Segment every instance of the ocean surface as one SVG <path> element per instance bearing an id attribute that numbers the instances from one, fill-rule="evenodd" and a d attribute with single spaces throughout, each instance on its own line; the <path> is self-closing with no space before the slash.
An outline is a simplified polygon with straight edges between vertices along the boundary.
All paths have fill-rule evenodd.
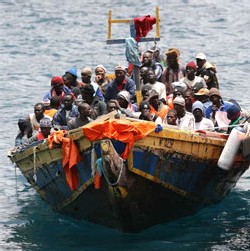
<path id="1" fill-rule="evenodd" d="M 159 225 L 138 234 L 126 234 L 85 222 L 79 222 L 54 212 L 35 192 L 7 157 L 7 152 L 13 145 L 17 130 L 17 120 L 33 111 L 34 104 L 41 101 L 43 95 L 49 88 L 51 76 L 64 74 L 65 70 L 72 66 L 77 66 L 79 78 L 81 67 L 86 66 L 94 67 L 102 63 L 111 73 L 117 63 L 125 64 L 124 45 L 106 45 L 108 9 L 113 10 L 113 18 L 130 18 L 146 15 L 155 15 L 155 7 L 159 5 L 160 15 L 161 41 L 157 44 L 163 53 L 170 47 L 180 48 L 183 65 L 194 59 L 197 52 L 205 52 L 209 61 L 216 64 L 221 92 L 225 100 L 234 98 L 246 109 L 250 110 L 249 72 L 250 66 L 250 14 L 249 0 L 202 0 L 164 0 L 154 1 L 144 0 L 138 1 L 126 0 L 122 1 L 94 0 L 42 0 L 0 0 L 0 106 L 1 110 L 0 123 L 0 250 L 117 250 L 207 250 L 250 250 L 250 171 L 246 172 L 226 199 L 217 205 L 204 209 L 197 214 L 165 225 Z M 125 24 L 113 24 L 112 38 L 124 38 L 129 36 L 129 27 Z M 142 51 L 152 46 L 152 43 L 141 44 Z M 154 37 L 154 30 L 149 34 Z"/>

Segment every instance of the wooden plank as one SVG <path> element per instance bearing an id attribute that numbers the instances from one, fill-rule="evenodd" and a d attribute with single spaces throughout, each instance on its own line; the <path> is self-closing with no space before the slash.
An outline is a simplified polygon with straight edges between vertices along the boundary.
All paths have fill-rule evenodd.
<path id="1" fill-rule="evenodd" d="M 140 38 L 140 41 L 138 42 L 149 42 L 160 41 L 160 38 L 154 37 L 147 37 L 143 38 Z M 121 44 L 125 43 L 125 39 L 108 39 L 106 43 L 109 44 Z"/>

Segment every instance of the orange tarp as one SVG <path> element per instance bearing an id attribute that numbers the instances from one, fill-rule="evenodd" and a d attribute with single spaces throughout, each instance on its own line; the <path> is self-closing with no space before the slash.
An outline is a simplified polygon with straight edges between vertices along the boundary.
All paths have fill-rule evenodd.
<path id="1" fill-rule="evenodd" d="M 76 164 L 80 161 L 81 157 L 77 147 L 75 143 L 72 138 L 68 138 L 64 137 L 66 131 L 62 130 L 60 130 L 51 134 L 48 138 L 48 145 L 50 149 L 53 148 L 53 143 L 62 144 L 63 158 L 63 167 L 66 177 L 68 183 L 70 187 L 73 191 L 77 189 L 78 185 L 78 176 L 76 166 Z"/>
<path id="2" fill-rule="evenodd" d="M 114 119 L 110 120 L 99 122 L 93 122 L 86 125 L 82 127 L 85 137 L 90 141 L 106 138 L 118 140 L 122 142 L 127 143 L 127 145 L 121 157 L 126 160 L 135 140 L 136 141 L 143 138 L 155 129 L 155 123 L 153 122 L 144 121 L 138 122 L 124 120 Z"/>

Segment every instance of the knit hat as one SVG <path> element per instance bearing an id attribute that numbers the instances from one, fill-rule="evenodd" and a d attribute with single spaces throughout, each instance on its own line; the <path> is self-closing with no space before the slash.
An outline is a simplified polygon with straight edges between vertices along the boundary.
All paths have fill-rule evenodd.
<path id="1" fill-rule="evenodd" d="M 199 96 L 206 95 L 204 96 L 209 96 L 209 90 L 206 88 L 200 88 L 202 89 L 198 90 L 199 91 L 193 94 Z"/>
<path id="2" fill-rule="evenodd" d="M 203 53 L 199 53 L 196 55 L 196 59 L 206 60 L 206 55 Z"/>
<path id="3" fill-rule="evenodd" d="M 60 76 L 54 76 L 51 81 L 51 84 L 54 85 L 63 85 L 64 83 L 63 78 Z"/>
<path id="4" fill-rule="evenodd" d="M 128 91 L 124 90 L 122 91 L 120 91 L 117 95 L 117 97 L 120 97 L 124 99 L 129 103 L 130 101 L 130 93 Z"/>
<path id="5" fill-rule="evenodd" d="M 106 72 L 107 72 L 105 67 L 102 65 L 97 65 L 95 68 L 95 72 L 97 68 L 102 68 L 106 74 Z"/>
<path id="6" fill-rule="evenodd" d="M 122 71 L 126 72 L 125 67 L 123 65 L 119 64 L 115 67 L 115 71 Z"/>
<path id="7" fill-rule="evenodd" d="M 195 109 L 199 109 L 203 112 L 201 113 L 204 113 L 204 107 L 202 103 L 203 102 L 197 101 L 195 101 L 192 105 L 192 113 Z"/>
<path id="8" fill-rule="evenodd" d="M 44 127 L 46 128 L 47 127 L 51 128 L 52 127 L 52 123 L 50 119 L 45 117 L 46 118 L 42 118 L 39 123 L 41 128 L 45 128 Z"/>
<path id="9" fill-rule="evenodd" d="M 186 66 L 186 68 L 189 67 L 195 70 L 197 69 L 197 66 L 195 62 L 194 61 L 190 61 Z"/>
<path id="10" fill-rule="evenodd" d="M 80 72 L 89 76 L 92 76 L 92 71 L 90 67 L 85 67 L 81 69 L 83 70 Z"/>
<path id="11" fill-rule="evenodd" d="M 182 96 L 178 96 L 174 99 L 173 103 L 176 104 L 180 105 L 181 106 L 185 107 L 185 100 Z"/>
<path id="12" fill-rule="evenodd" d="M 80 88 L 81 93 L 88 94 L 92 94 L 92 96 L 95 92 L 94 88 L 91 84 L 87 84 L 81 87 Z"/>
<path id="13" fill-rule="evenodd" d="M 240 111 L 241 111 L 239 107 L 236 105 L 234 104 L 232 105 L 226 110 L 227 114 L 227 118 L 234 121 L 236 119 L 240 116 Z"/>
<path id="14" fill-rule="evenodd" d="M 78 68 L 72 67 L 68 69 L 67 70 L 65 73 L 69 73 L 76 78 L 77 78 L 77 69 Z"/>
<path id="15" fill-rule="evenodd" d="M 212 95 L 216 95 L 220 97 L 221 97 L 219 90 L 216 88 L 211 88 L 209 91 L 209 97 L 214 96 Z"/>

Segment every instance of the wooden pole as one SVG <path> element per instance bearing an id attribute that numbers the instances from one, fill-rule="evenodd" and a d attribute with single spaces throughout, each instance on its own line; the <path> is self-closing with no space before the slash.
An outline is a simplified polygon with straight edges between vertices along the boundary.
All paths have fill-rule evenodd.
<path id="1" fill-rule="evenodd" d="M 108 39 L 107 37 L 108 40 L 111 39 L 111 28 L 112 14 L 112 10 L 109 10 L 108 17 Z"/>

